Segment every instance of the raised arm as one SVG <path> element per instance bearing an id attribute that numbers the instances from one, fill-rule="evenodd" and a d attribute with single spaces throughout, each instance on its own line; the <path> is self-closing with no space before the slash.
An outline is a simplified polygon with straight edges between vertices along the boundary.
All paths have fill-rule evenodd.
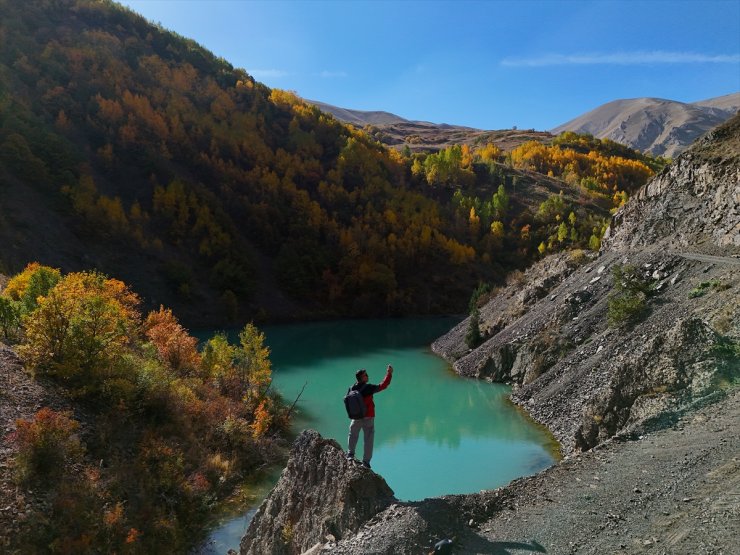
<path id="1" fill-rule="evenodd" d="M 393 371 L 393 367 L 389 364 L 387 367 L 386 374 L 382 382 L 378 386 L 377 392 L 381 391 L 385 389 L 390 385 L 392 377 Z"/>

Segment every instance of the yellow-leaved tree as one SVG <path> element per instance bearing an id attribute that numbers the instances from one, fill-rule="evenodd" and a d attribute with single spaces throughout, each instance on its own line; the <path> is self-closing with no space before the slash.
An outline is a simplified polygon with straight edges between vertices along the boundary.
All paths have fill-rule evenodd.
<path id="1" fill-rule="evenodd" d="M 235 364 L 240 381 L 246 385 L 247 397 L 255 400 L 262 398 L 271 382 L 271 363 L 269 358 L 270 350 L 264 343 L 266 337 L 257 327 L 250 323 L 246 325 L 239 335 L 240 344 L 237 353 Z"/>
<path id="2" fill-rule="evenodd" d="M 207 342 L 202 353 L 202 366 L 205 372 L 213 377 L 223 394 L 235 400 L 243 400 L 254 410 L 263 399 L 271 382 L 271 363 L 269 359 L 270 349 L 264 345 L 265 336 L 254 324 L 247 324 L 239 335 L 239 345 L 231 345 L 224 334 L 216 335 Z"/>
<path id="3" fill-rule="evenodd" d="M 97 272 L 70 273 L 61 279 L 46 295 L 38 298 L 38 306 L 25 320 L 25 342 L 17 349 L 27 365 L 39 372 L 56 376 L 75 385 L 93 387 L 112 367 L 134 335 L 140 320 L 138 309 L 140 299 L 123 282 L 109 278 Z"/>

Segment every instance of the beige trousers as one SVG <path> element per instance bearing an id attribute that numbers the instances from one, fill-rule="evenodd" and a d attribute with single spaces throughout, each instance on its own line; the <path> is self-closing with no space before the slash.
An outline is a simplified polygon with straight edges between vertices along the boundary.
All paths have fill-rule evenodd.
<path id="1" fill-rule="evenodd" d="M 355 450 L 359 437 L 359 433 L 362 428 L 363 434 L 363 462 L 369 463 L 372 457 L 374 440 L 374 417 L 366 417 L 361 419 L 351 420 L 348 438 L 348 454 L 354 456 Z"/>

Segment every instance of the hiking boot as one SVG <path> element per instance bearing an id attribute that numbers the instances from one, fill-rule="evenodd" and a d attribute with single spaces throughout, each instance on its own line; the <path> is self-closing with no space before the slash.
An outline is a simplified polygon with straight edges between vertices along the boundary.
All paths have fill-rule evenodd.
<path id="1" fill-rule="evenodd" d="M 370 469 L 371 467 L 370 463 L 367 461 L 363 461 L 362 464 L 363 467 Z"/>
<path id="2" fill-rule="evenodd" d="M 347 460 L 349 461 L 353 461 L 354 459 L 354 453 L 348 452 L 346 455 Z"/>

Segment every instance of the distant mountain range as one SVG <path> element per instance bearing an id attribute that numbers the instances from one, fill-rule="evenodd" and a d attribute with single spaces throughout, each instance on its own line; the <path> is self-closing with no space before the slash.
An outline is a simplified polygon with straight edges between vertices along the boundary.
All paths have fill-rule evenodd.
<path id="1" fill-rule="evenodd" d="M 438 149 L 456 143 L 469 143 L 495 142 L 504 148 L 511 148 L 526 140 L 544 140 L 565 131 L 588 133 L 597 138 L 608 138 L 624 145 L 655 155 L 673 157 L 680 153 L 706 132 L 727 120 L 740 110 L 740 92 L 692 103 L 652 98 L 625 99 L 612 101 L 554 128 L 549 132 L 520 131 L 514 130 L 486 131 L 468 127 L 409 120 L 385 111 L 366 111 L 345 109 L 321 102 L 309 100 L 323 111 L 333 114 L 337 119 L 360 127 L 371 126 L 371 132 L 384 143 L 392 146 L 407 145 L 414 150 Z"/>
<path id="2" fill-rule="evenodd" d="M 338 107 L 318 101 L 305 99 L 308 102 L 316 106 L 321 110 L 325 112 L 330 113 L 339 120 L 362 128 L 366 125 L 383 125 L 409 122 L 409 120 L 388 112 L 382 111 L 366 111 L 347 109 Z"/>
<path id="3" fill-rule="evenodd" d="M 331 114 L 340 121 L 362 128 L 368 127 L 367 131 L 383 144 L 398 148 L 407 146 L 413 151 L 436 151 L 455 144 L 479 144 L 494 143 L 505 150 L 510 150 L 524 142 L 533 140 L 544 141 L 551 139 L 552 135 L 545 131 L 508 129 L 504 130 L 484 130 L 463 126 L 405 119 L 395 114 L 383 111 L 367 111 L 348 109 L 313 100 L 303 99 L 325 112 Z"/>
<path id="4" fill-rule="evenodd" d="M 732 94 L 693 103 L 686 103 L 663 99 L 643 98 L 616 100 L 605 104 L 553 129 L 552 134 L 558 134 L 568 130 L 580 133 L 589 133 L 599 139 L 608 138 L 641 151 L 661 156 L 674 157 L 708 131 L 727 120 L 740 110 L 740 93 Z"/>

